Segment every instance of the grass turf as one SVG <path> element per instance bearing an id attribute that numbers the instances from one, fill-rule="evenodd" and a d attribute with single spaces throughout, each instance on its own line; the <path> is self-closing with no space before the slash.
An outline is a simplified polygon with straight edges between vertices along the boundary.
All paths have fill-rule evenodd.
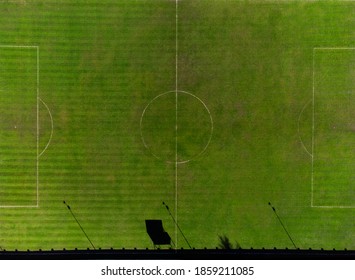
<path id="1" fill-rule="evenodd" d="M 176 194 L 176 165 L 154 157 L 142 143 L 140 121 L 144 108 L 158 95 L 175 89 L 175 1 L 94 1 L 68 1 L 34 1 L 1 3 L 0 36 L 2 45 L 38 45 L 40 49 L 40 98 L 49 106 L 55 127 L 50 145 L 39 161 L 39 208 L 0 209 L 0 246 L 7 249 L 85 248 L 91 246 L 62 202 L 67 202 L 97 248 L 136 248 L 152 247 L 145 230 L 144 219 L 162 219 L 165 227 L 179 247 L 188 247 L 161 204 L 164 200 L 175 214 L 178 210 L 178 222 L 192 246 L 213 248 L 218 245 L 218 234 L 225 234 L 245 248 L 293 247 L 267 203 L 272 202 L 298 247 L 354 249 L 354 209 L 311 208 L 311 182 L 312 160 L 300 143 L 300 135 L 306 148 L 311 152 L 312 140 L 312 104 L 304 107 L 312 97 L 313 47 L 354 47 L 354 3 L 349 2 L 265 1 L 258 2 L 203 0 L 179 1 L 179 16 L 178 89 L 190 92 L 200 98 L 207 106 L 213 119 L 213 136 L 206 152 L 189 163 L 177 165 L 178 185 Z M 180 94 L 178 114 L 180 137 L 178 157 L 187 158 L 195 154 L 208 136 L 205 110 Z M 144 119 L 143 133 L 156 152 L 167 158 L 174 157 L 174 101 L 165 100 Z M 50 136 L 51 124 L 44 103 L 40 103 L 40 148 L 44 148 Z M 329 157 L 338 151 L 330 149 Z"/>
<path id="2" fill-rule="evenodd" d="M 37 94 L 37 48 L 24 48 L 0 47 L 1 57 L 0 56 L 1 74 L 1 106 L 0 110 L 1 120 L 1 156 L 0 160 L 1 164 L 0 206 L 10 206 L 19 205 L 24 206 L 37 204 Z"/>

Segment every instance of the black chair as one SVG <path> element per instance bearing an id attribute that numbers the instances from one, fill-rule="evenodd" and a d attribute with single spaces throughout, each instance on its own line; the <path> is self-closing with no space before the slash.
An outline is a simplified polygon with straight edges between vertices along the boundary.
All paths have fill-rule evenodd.
<path id="1" fill-rule="evenodd" d="M 162 220 L 145 220 L 146 228 L 147 232 L 151 239 L 155 248 L 158 245 L 171 245 L 171 241 L 172 241 L 168 233 L 165 231 L 163 227 Z"/>

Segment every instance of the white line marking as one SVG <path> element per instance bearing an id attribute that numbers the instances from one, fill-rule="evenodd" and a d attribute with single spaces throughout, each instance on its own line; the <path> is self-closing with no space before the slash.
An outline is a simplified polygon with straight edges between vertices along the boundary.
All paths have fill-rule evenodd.
<path id="1" fill-rule="evenodd" d="M 0 45 L 0 48 L 34 48 L 38 49 L 40 47 L 36 46 L 22 45 Z"/>
<path id="2" fill-rule="evenodd" d="M 54 127 L 54 123 L 52 115 L 50 110 L 46 103 L 40 98 L 39 97 L 39 101 L 41 101 L 43 103 L 47 110 L 50 117 L 51 123 L 51 132 L 50 137 L 45 147 L 42 151 L 38 156 L 38 158 L 42 156 L 45 151 L 46 151 L 49 146 L 53 136 Z"/>
<path id="3" fill-rule="evenodd" d="M 355 49 L 354 47 L 317 47 L 313 48 L 313 50 L 346 50 Z"/>
<path id="4" fill-rule="evenodd" d="M 210 135 L 206 144 L 199 154 L 197 154 L 191 158 L 186 160 L 176 162 L 179 164 L 184 164 L 196 159 L 197 158 L 201 156 L 207 149 L 211 141 L 213 133 L 214 127 L 212 116 L 205 102 L 195 95 L 188 92 L 179 90 L 177 94 L 184 94 L 189 95 L 195 98 L 203 105 L 209 116 L 210 120 L 211 127 L 210 130 Z M 170 91 L 161 94 L 152 99 L 147 105 L 144 109 L 141 116 L 140 121 L 141 141 L 142 139 L 143 144 L 150 152 L 155 158 L 159 160 L 164 160 L 156 154 L 152 152 L 147 143 L 145 142 L 143 132 L 143 119 L 146 112 L 150 105 L 157 99 L 164 95 L 169 94 L 176 94 L 176 92 L 174 91 Z M 176 160 L 172 160 L 170 161 L 165 161 L 166 163 L 175 164 Z"/>
<path id="5" fill-rule="evenodd" d="M 37 205 L 27 205 L 29 206 L 23 205 L 17 205 L 19 206 L 13 205 L 8 205 L 0 206 L 0 208 L 39 208 L 39 205 L 35 204 Z"/>
<path id="6" fill-rule="evenodd" d="M 146 106 L 143 111 L 141 115 L 140 122 L 140 127 L 141 139 L 143 143 L 143 144 L 151 153 L 154 157 L 160 160 L 161 160 L 161 158 L 152 152 L 147 144 L 144 139 L 142 127 L 143 127 L 143 118 L 145 114 L 146 111 L 151 104 L 157 99 L 162 96 L 166 94 L 170 93 L 172 92 L 167 92 L 158 95 L 151 100 Z"/>
<path id="7" fill-rule="evenodd" d="M 304 106 L 301 111 L 299 115 L 298 122 L 298 134 L 300 142 L 302 146 L 306 152 L 310 157 L 314 157 L 313 156 L 308 150 L 305 146 L 300 133 L 300 120 L 303 113 L 305 109 L 312 101 L 312 99 L 310 99 Z"/>
<path id="8" fill-rule="evenodd" d="M 312 149 L 311 153 L 312 155 L 311 160 L 312 158 L 311 169 L 311 207 L 313 207 L 313 200 L 314 178 L 314 140 L 315 120 L 315 80 L 314 82 L 315 76 L 314 70 L 315 68 L 315 63 L 314 59 L 315 49 L 313 49 L 312 54 L 312 108 L 313 106 L 312 115 Z"/>
<path id="9" fill-rule="evenodd" d="M 186 91 L 179 90 L 180 94 L 181 93 L 187 94 L 195 98 L 202 103 L 209 115 L 211 126 L 210 132 L 210 136 L 207 143 L 202 151 L 198 154 L 190 159 L 182 161 L 179 161 L 178 164 L 184 164 L 189 162 L 200 156 L 205 152 L 211 141 L 213 133 L 214 127 L 212 116 L 206 104 L 198 97 L 197 96 Z"/>
<path id="10" fill-rule="evenodd" d="M 39 48 L 37 45 L 37 206 L 39 206 L 39 160 L 38 156 L 39 150 Z"/>
<path id="11" fill-rule="evenodd" d="M 327 208 L 331 209 L 335 208 L 346 209 L 355 209 L 355 206 L 321 206 L 313 205 L 312 208 Z"/>
<path id="12" fill-rule="evenodd" d="M 175 22 L 176 28 L 176 40 L 175 45 L 176 51 L 175 56 L 176 60 L 175 71 L 175 89 L 176 115 L 175 130 L 176 128 L 175 155 L 175 217 L 176 221 L 175 228 L 175 245 L 177 249 L 178 247 L 178 230 L 177 226 L 178 220 L 178 0 L 176 0 L 176 18 Z"/>

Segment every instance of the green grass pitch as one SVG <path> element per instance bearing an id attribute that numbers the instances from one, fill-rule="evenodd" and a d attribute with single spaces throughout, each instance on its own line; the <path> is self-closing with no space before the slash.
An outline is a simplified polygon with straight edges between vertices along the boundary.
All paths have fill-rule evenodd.
<path id="1" fill-rule="evenodd" d="M 355 249 L 354 113 L 355 3 L 351 1 L 283 1 L 186 0 L 176 2 L 168 0 L 72 1 L 71 0 L 0 1 L 0 247 L 7 250 L 87 248 L 91 246 L 62 201 L 67 202 L 96 248 L 153 248 L 144 224 L 144 219 L 162 219 L 165 228 L 179 249 L 188 246 L 161 202 L 166 202 L 191 245 L 196 248 L 215 248 L 219 242 L 218 236 L 224 234 L 244 248 L 292 248 L 292 244 L 268 204 L 272 203 L 298 248 Z"/>

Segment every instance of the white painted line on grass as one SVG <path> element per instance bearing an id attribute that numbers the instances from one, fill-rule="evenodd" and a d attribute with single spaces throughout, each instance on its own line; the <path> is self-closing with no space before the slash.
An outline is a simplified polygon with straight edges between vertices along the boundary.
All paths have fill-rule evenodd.
<path id="1" fill-rule="evenodd" d="M 337 208 L 344 209 L 355 209 L 355 206 L 327 206 L 313 205 L 312 208 L 326 208 L 333 209 Z"/>
<path id="2" fill-rule="evenodd" d="M 177 164 L 184 164 L 189 162 L 197 158 L 203 154 L 207 149 L 211 141 L 213 133 L 214 127 L 213 119 L 211 113 L 208 108 L 205 102 L 195 95 L 186 91 L 179 90 L 177 94 L 185 94 L 190 96 L 196 99 L 200 102 L 207 112 L 210 120 L 210 134 L 208 140 L 206 144 L 201 151 L 201 152 L 195 155 L 190 158 L 185 160 L 177 161 Z M 163 96 L 169 94 L 176 94 L 176 91 L 169 91 L 158 95 L 151 100 L 144 109 L 141 116 L 140 121 L 140 127 L 141 139 L 144 145 L 156 159 L 161 160 L 165 160 L 153 152 L 151 150 L 146 142 L 144 138 L 143 131 L 143 120 L 147 110 L 154 101 Z M 175 160 L 167 160 L 165 161 L 166 163 L 175 164 L 177 160 L 173 159 Z"/>
<path id="3" fill-rule="evenodd" d="M 354 47 L 317 47 L 313 48 L 313 50 L 348 50 L 355 49 Z"/>
<path id="4" fill-rule="evenodd" d="M 23 205 L 1 205 L 0 208 L 37 208 L 40 206 L 37 204 L 35 205 L 27 205 L 29 206 Z"/>
<path id="5" fill-rule="evenodd" d="M 312 101 L 312 99 L 310 99 L 303 107 L 299 115 L 298 122 L 298 134 L 300 142 L 303 148 L 310 157 L 314 157 L 313 156 L 308 150 L 305 146 L 300 133 L 300 120 L 303 113 L 305 109 Z"/>
<path id="6" fill-rule="evenodd" d="M 312 141 L 311 154 L 312 154 L 311 161 L 312 159 L 311 168 L 311 207 L 313 207 L 313 202 L 314 196 L 313 198 L 314 179 L 314 140 L 315 120 L 315 80 L 314 82 L 315 76 L 314 70 L 315 66 L 315 62 L 314 59 L 315 49 L 313 49 L 312 54 L 312 108 L 313 106 L 312 113 Z"/>
<path id="7" fill-rule="evenodd" d="M 37 45 L 37 160 L 36 158 L 37 162 L 37 206 L 39 206 L 39 159 L 38 155 L 39 151 L 39 48 Z"/>
<path id="8" fill-rule="evenodd" d="M 207 143 L 201 152 L 195 156 L 192 157 L 192 158 L 182 161 L 178 161 L 178 164 L 183 164 L 187 163 L 200 156 L 205 152 L 211 141 L 214 129 L 214 125 L 212 116 L 205 102 L 195 95 L 186 91 L 179 90 L 180 93 L 183 93 L 191 96 L 197 99 L 203 105 L 209 116 L 210 120 L 211 127 L 210 132 L 210 136 Z"/>
<path id="9" fill-rule="evenodd" d="M 178 247 L 178 230 L 177 226 L 178 222 L 178 0 L 176 0 L 176 7 L 175 26 L 176 30 L 175 51 L 176 64 L 175 67 L 175 95 L 176 111 L 175 128 L 176 132 L 175 147 L 175 217 L 176 221 L 175 230 L 175 245 L 177 249 Z"/>
<path id="10" fill-rule="evenodd" d="M 38 49 L 38 46 L 26 45 L 0 45 L 0 48 L 34 48 Z"/>
<path id="11" fill-rule="evenodd" d="M 50 144 L 53 136 L 54 128 L 54 123 L 52 115 L 50 110 L 46 103 L 40 98 L 39 97 L 39 101 L 43 103 L 47 110 L 50 117 L 51 123 L 51 132 L 50 137 L 45 147 L 42 151 L 38 156 L 38 158 L 42 156 L 45 151 L 46 151 Z"/>

